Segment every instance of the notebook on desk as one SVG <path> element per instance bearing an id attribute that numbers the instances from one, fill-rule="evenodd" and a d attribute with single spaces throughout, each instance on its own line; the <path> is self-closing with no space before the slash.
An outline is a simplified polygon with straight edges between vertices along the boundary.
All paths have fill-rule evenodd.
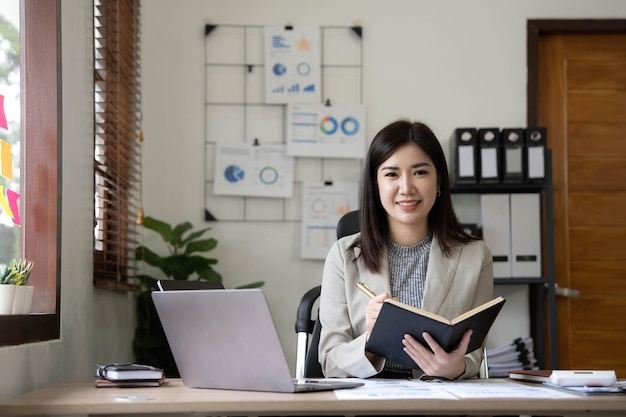
<path id="1" fill-rule="evenodd" d="M 356 381 L 321 379 L 298 381 L 292 377 L 263 292 L 259 289 L 224 289 L 226 290 L 154 291 L 152 297 L 183 382 L 187 387 L 277 392 L 307 392 L 357 387 L 364 384 Z"/>

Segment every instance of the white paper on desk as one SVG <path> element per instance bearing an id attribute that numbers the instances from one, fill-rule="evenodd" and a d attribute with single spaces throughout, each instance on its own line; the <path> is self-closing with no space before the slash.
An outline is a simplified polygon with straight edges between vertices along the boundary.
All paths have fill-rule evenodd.
<path id="1" fill-rule="evenodd" d="M 301 257 L 305 259 L 324 259 L 333 243 L 337 240 L 336 230 L 339 219 L 345 214 L 358 208 L 358 182 L 335 182 L 328 184 L 320 181 L 303 183 L 303 205 L 301 239 Z"/>
<path id="2" fill-rule="evenodd" d="M 286 155 L 286 144 L 263 144 L 255 145 L 248 143 L 217 143 L 215 156 L 214 195 L 252 196 L 265 197 L 292 197 L 293 193 L 294 163 L 294 158 Z"/>
<path id="3" fill-rule="evenodd" d="M 459 398 L 544 398 L 574 398 L 578 395 L 561 392 L 540 386 L 532 386 L 511 381 L 504 379 L 495 379 L 490 379 L 474 380 L 470 379 L 461 381 L 450 382 L 446 381 L 436 383 L 445 391 Z"/>
<path id="4" fill-rule="evenodd" d="M 363 400 L 410 399 L 440 399 L 457 400 L 455 396 L 443 390 L 439 384 L 435 384 L 423 381 L 387 379 L 364 379 L 365 386 L 343 390 L 335 390 L 335 395 L 338 400 Z"/>
<path id="5" fill-rule="evenodd" d="M 363 158 L 365 154 L 365 107 L 361 105 L 336 105 L 328 106 L 320 104 L 297 104 L 288 106 L 287 130 L 287 153 L 294 156 L 340 158 Z"/>

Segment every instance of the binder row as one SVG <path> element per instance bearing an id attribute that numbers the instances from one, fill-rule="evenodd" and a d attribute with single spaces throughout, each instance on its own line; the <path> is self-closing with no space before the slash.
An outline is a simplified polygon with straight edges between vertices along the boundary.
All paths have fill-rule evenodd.
<path id="1" fill-rule="evenodd" d="M 493 257 L 493 272 L 495 278 L 540 278 L 542 273 L 541 216 L 540 197 L 539 193 L 520 193 L 510 194 L 481 194 L 480 198 L 482 229 L 482 238 L 490 249 Z"/>
<path id="2" fill-rule="evenodd" d="M 456 128 L 450 141 L 451 147 L 451 156 L 452 178 L 455 183 L 545 183 L 545 154 L 547 131 L 545 127 L 509 128 L 494 128 Z"/>
<path id="3" fill-rule="evenodd" d="M 497 194 L 480 194 L 480 224 L 463 224 L 464 230 L 469 234 L 483 239 L 492 252 L 494 278 L 542 278 L 541 206 L 540 195 L 536 193 L 499 193 Z"/>

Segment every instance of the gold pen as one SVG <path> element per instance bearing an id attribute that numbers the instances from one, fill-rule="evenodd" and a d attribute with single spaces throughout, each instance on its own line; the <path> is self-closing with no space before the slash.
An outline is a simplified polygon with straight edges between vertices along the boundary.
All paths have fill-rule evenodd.
<path id="1" fill-rule="evenodd" d="M 376 293 L 369 288 L 365 283 L 361 282 L 357 282 L 356 286 L 367 295 L 371 298 L 375 297 L 376 295 Z"/>

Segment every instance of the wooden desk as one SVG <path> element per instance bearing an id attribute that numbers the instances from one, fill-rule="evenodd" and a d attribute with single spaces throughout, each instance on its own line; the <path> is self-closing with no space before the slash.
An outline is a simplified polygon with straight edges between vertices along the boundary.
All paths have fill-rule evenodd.
<path id="1" fill-rule="evenodd" d="M 194 389 L 185 387 L 180 380 L 175 379 L 158 388 L 123 389 L 115 388 L 95 388 L 92 381 L 57 384 L 28 393 L 11 400 L 0 403 L 0 416 L 103 414 L 165 414 L 198 412 L 204 415 L 294 415 L 413 415 L 417 414 L 434 415 L 516 415 L 520 414 L 562 416 L 626 416 L 626 395 L 606 396 L 582 396 L 571 399 L 467 399 L 445 400 L 422 399 L 356 400 L 337 400 L 333 392 L 304 393 L 294 394 Z M 153 399 L 139 401 L 120 401 L 121 397 L 129 396 L 149 397 Z"/>

